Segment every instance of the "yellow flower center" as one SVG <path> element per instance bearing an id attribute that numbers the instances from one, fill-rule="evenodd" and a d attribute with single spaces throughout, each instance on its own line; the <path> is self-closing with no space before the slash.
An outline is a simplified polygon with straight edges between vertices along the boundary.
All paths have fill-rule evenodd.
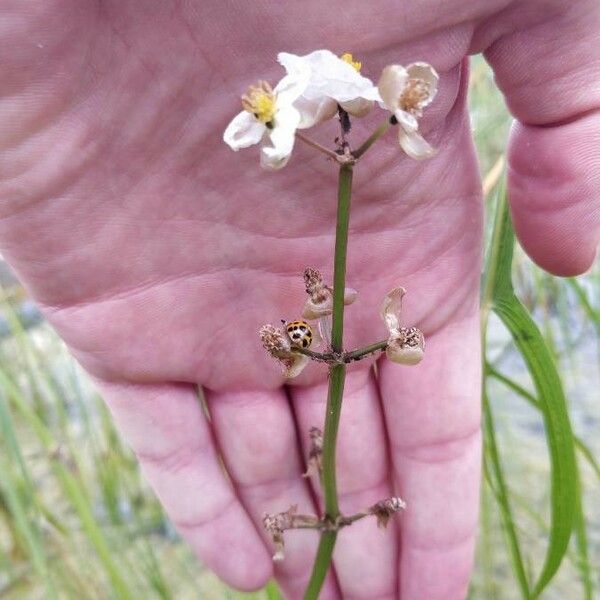
<path id="1" fill-rule="evenodd" d="M 430 92 L 430 84 L 424 80 L 419 78 L 410 78 L 407 83 L 406 86 L 399 99 L 399 106 L 402 110 L 414 115 L 420 116 L 422 112 L 422 104 L 429 98 Z"/>
<path id="2" fill-rule="evenodd" d="M 254 115 L 257 120 L 268 125 L 273 121 L 275 114 L 276 95 L 270 85 L 265 81 L 259 81 L 257 85 L 250 86 L 245 94 L 241 97 L 243 109 Z"/>
<path id="3" fill-rule="evenodd" d="M 353 54 L 349 53 L 345 53 L 340 56 L 341 60 L 349 64 L 358 72 L 360 72 L 362 66 L 362 62 L 354 60 Z"/>

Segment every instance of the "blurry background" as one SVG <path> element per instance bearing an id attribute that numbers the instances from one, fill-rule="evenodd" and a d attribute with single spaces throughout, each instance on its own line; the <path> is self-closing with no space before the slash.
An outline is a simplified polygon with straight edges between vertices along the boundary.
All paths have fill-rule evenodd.
<path id="1" fill-rule="evenodd" d="M 93 599 L 278 599 L 275 585 L 258 594 L 240 594 L 229 590 L 199 565 L 177 536 L 147 485 L 141 480 L 135 460 L 114 429 L 107 411 L 86 377 L 0 261 L 0 539 L 0 597 L 7 600 L 44 598 Z M 541 272 L 517 249 L 513 272 L 518 295 L 533 315 L 557 361 L 568 400 L 573 426 L 578 437 L 585 520 L 577 548 L 574 542 L 558 574 L 542 598 L 600 598 L 600 469 L 595 457 L 600 457 L 600 265 L 578 279 L 558 279 Z M 488 374 L 487 385 L 504 475 L 511 493 L 513 517 L 527 572 L 539 573 L 548 541 L 549 467 L 542 417 L 525 399 L 532 388 L 526 368 L 499 320 L 491 315 L 487 341 Z M 492 485 L 483 485 L 482 514 L 476 568 L 470 598 L 509 600 L 521 597 Z M 471 86 L 471 115 L 482 171 L 488 183 L 499 180 L 503 167 L 503 157 L 510 120 L 484 61 L 474 59 Z"/>

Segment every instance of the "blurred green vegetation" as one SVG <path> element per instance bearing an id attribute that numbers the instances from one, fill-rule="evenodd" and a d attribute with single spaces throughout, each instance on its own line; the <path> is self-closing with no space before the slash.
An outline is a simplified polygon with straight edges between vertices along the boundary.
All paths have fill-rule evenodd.
<path id="1" fill-rule="evenodd" d="M 0 596 L 8 600 L 45 598 L 94 599 L 247 598 L 268 599 L 279 597 L 274 587 L 256 594 L 241 594 L 228 590 L 211 573 L 201 568 L 171 527 L 155 497 L 140 476 L 136 461 L 115 431 L 107 411 L 84 374 L 49 327 L 44 323 L 25 330 L 22 315 L 23 297 L 18 286 L 3 288 L 0 312 L 9 327 L 0 344 Z M 533 585 L 540 572 L 550 539 L 565 514 L 559 506 L 552 522 L 550 508 L 562 490 L 551 490 L 550 481 L 557 468 L 549 459 L 544 422 L 539 409 L 545 400 L 533 384 L 526 365 L 500 321 L 492 313 L 486 332 L 486 454 L 481 523 L 476 570 L 469 596 L 474 599 L 509 599 L 533 596 Z M 517 247 L 511 270 L 517 294 L 539 327 L 560 374 L 576 438 L 579 479 L 583 511 L 574 510 L 576 536 L 572 538 L 566 557 L 543 598 L 595 598 L 600 585 L 600 469 L 594 457 L 600 457 L 599 353 L 600 349 L 600 268 L 576 279 L 555 279 L 536 268 Z M 510 120 L 484 61 L 473 60 L 471 91 L 472 126 L 487 186 L 500 181 Z M 486 229 L 490 239 L 497 195 L 493 191 L 486 200 L 490 215 Z"/>

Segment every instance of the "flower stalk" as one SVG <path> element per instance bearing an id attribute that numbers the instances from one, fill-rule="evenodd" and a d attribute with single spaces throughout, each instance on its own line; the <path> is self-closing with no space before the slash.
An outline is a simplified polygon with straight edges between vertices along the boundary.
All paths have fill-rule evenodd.
<path id="1" fill-rule="evenodd" d="M 351 164 L 340 166 L 338 185 L 338 198 L 334 263 L 333 300 L 331 347 L 334 353 L 343 353 L 344 301 L 347 251 L 353 169 Z M 346 365 L 343 363 L 330 366 L 328 395 L 324 430 L 322 463 L 323 469 L 322 479 L 325 507 L 325 518 L 330 522 L 335 523 L 340 514 L 338 501 L 336 471 L 336 443 L 340 417 L 346 370 Z M 330 566 L 337 535 L 337 530 L 327 530 L 322 533 L 310 580 L 304 596 L 304 600 L 316 600 Z"/>
<path id="2" fill-rule="evenodd" d="M 294 352 L 305 355 L 315 361 L 332 364 L 348 364 L 360 360 L 377 352 L 386 350 L 389 341 L 386 339 L 352 351 L 339 353 L 329 352 L 322 353 L 302 348 L 295 348 Z"/>
<path id="3" fill-rule="evenodd" d="M 353 157 L 357 160 L 364 155 L 371 146 L 384 135 L 393 124 L 396 124 L 392 121 L 393 117 L 387 119 L 377 127 L 373 133 L 360 145 L 358 149 L 353 152 Z"/>
<path id="4" fill-rule="evenodd" d="M 317 529 L 321 536 L 315 561 L 304 599 L 317 600 L 330 566 L 338 530 L 368 515 L 376 516 L 378 526 L 385 527 L 393 515 L 406 506 L 399 497 L 386 498 L 358 514 L 344 516 L 339 509 L 336 474 L 336 448 L 347 364 L 384 352 L 387 359 L 398 364 L 413 365 L 421 361 L 425 347 L 424 335 L 417 327 L 404 325 L 401 313 L 404 288 L 395 286 L 383 299 L 380 315 L 388 331 L 386 339 L 349 351 L 344 351 L 344 306 L 354 303 L 359 293 L 345 285 L 353 168 L 362 156 L 393 126 L 397 125 L 398 143 L 409 157 L 420 160 L 434 156 L 435 150 L 422 136 L 419 130 L 419 120 L 437 93 L 439 76 L 433 67 L 423 62 L 410 63 L 407 67 L 396 64 L 385 66 L 377 85 L 361 74 L 362 63 L 349 53 L 337 56 L 325 48 L 303 56 L 282 52 L 276 57 L 287 73 L 273 88 L 265 80 L 250 88 L 242 98 L 242 110 L 230 123 L 222 138 L 235 151 L 259 144 L 261 167 L 271 170 L 283 168 L 288 162 L 296 140 L 334 161 L 339 169 L 333 283 L 328 285 L 319 271 L 307 266 L 303 276 L 308 297 L 299 319 L 283 320 L 280 326 L 265 324 L 259 330 L 261 342 L 268 354 L 278 361 L 286 379 L 298 377 L 312 361 L 328 364 L 329 384 L 323 433 L 316 427 L 311 428 L 311 445 L 305 477 L 319 477 L 324 497 L 324 510 L 319 516 L 298 514 L 295 504 L 284 512 L 265 515 L 263 523 L 275 546 L 274 560 L 284 559 L 284 532 L 289 529 Z M 350 117 L 364 117 L 376 104 L 389 111 L 388 116 L 354 152 L 346 138 L 351 128 Z M 342 131 L 335 141 L 335 149 L 329 149 L 300 131 L 337 116 Z M 325 350 L 317 351 L 324 344 Z"/>

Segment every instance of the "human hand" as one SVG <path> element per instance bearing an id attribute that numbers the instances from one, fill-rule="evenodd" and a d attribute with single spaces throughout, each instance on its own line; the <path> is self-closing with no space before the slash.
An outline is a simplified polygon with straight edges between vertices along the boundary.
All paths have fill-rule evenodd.
<path id="1" fill-rule="evenodd" d="M 339 439 L 339 487 L 342 512 L 350 513 L 396 492 L 407 501 L 408 511 L 384 532 L 363 521 L 341 532 L 335 555 L 335 578 L 330 576 L 321 598 L 446 599 L 464 597 L 471 567 L 477 516 L 480 453 L 478 292 L 482 233 L 480 185 L 465 106 L 466 54 L 485 50 L 519 124 L 511 135 L 509 179 L 513 218 L 523 246 L 540 265 L 557 274 L 581 273 L 593 260 L 600 233 L 597 147 L 600 128 L 600 52 L 594 43 L 600 23 L 600 8 L 592 0 L 565 6 L 560 2 L 421 2 L 404 10 L 386 0 L 375 15 L 369 3 L 344 3 L 343 10 L 315 2 L 255 4 L 150 2 L 58 0 L 27 4 L 14 0 L 3 3 L 0 24 L 0 235 L 2 250 L 77 358 L 94 377 L 171 518 L 201 558 L 229 584 L 246 589 L 262 586 L 272 573 L 271 552 L 260 524 L 262 515 L 298 504 L 301 512 L 314 512 L 313 488 L 302 476 L 310 426 L 322 424 L 326 392 L 325 369 L 316 364 L 286 388 L 276 365 L 263 353 L 256 331 L 263 322 L 297 318 L 304 299 L 300 274 L 305 265 L 330 273 L 333 241 L 335 169 L 320 156 L 298 146 L 288 167 L 277 173 L 261 173 L 253 150 L 235 155 L 220 141 L 224 127 L 239 108 L 239 94 L 259 77 L 275 82 L 283 74 L 273 58 L 280 49 L 301 54 L 322 46 L 361 57 L 364 74 L 376 80 L 385 64 L 427 60 L 441 73 L 440 93 L 422 123 L 427 139 L 440 150 L 437 158 L 418 164 L 401 154 L 392 133 L 356 167 L 347 282 L 361 293 L 358 302 L 347 310 L 346 347 L 357 347 L 384 333 L 377 311 L 384 294 L 399 283 L 407 288 L 405 322 L 423 329 L 428 345 L 423 363 L 409 369 L 381 362 L 377 379 L 364 361 L 349 372 Z M 286 533 L 286 560 L 276 566 L 276 576 L 289 598 L 301 597 L 313 561 L 318 537 L 311 532 Z M 196 398 L 196 383 L 203 387 L 211 414 L 209 422 Z M 359 143 L 370 128 L 357 122 L 351 140 Z M 333 139 L 333 124 L 316 135 Z M 221 452 L 231 483 L 220 467 Z"/>

